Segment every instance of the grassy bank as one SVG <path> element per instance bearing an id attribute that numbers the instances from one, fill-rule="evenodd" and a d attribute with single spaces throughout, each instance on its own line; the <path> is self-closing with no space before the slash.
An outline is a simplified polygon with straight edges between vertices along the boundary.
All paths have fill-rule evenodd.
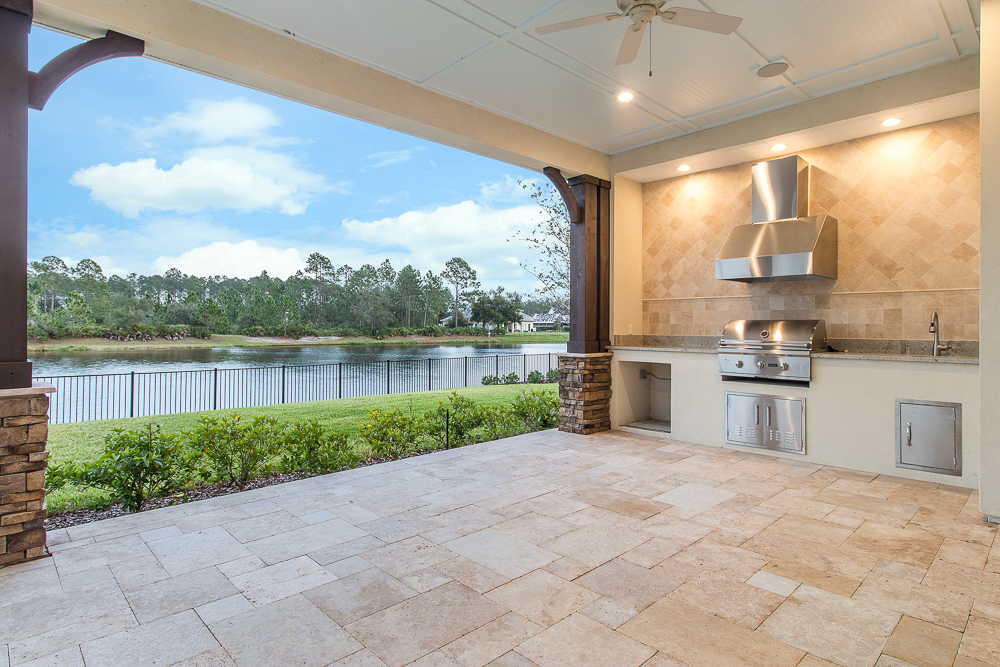
<path id="1" fill-rule="evenodd" d="M 435 408 L 454 391 L 473 399 L 482 406 L 496 406 L 508 404 L 518 394 L 527 389 L 558 394 L 558 384 L 509 385 L 474 387 L 452 390 L 442 390 L 385 396 L 366 397 L 228 410 L 212 411 L 150 417 L 85 422 L 76 424 L 51 425 L 49 435 L 50 460 L 54 463 L 74 462 L 81 465 L 97 460 L 103 451 L 105 434 L 114 428 L 134 429 L 153 423 L 161 425 L 165 431 L 177 433 L 194 427 L 200 417 L 208 415 L 237 414 L 244 416 L 268 415 L 283 420 L 318 420 L 326 429 L 348 431 L 352 430 L 365 419 L 369 411 L 375 408 L 386 410 L 398 409 L 404 413 L 418 415 Z M 47 500 L 50 511 L 55 512 L 98 505 L 107 500 L 107 495 L 102 491 L 90 488 L 68 487 L 49 494 Z"/>
<path id="2" fill-rule="evenodd" d="M 510 333 L 503 336 L 441 336 L 437 337 L 411 336 L 388 337 L 381 339 L 366 337 L 350 337 L 303 340 L 275 338 L 256 338 L 239 335 L 213 335 L 208 341 L 192 337 L 176 341 L 162 340 L 121 342 L 98 338 L 72 338 L 42 341 L 30 341 L 28 347 L 29 353 L 91 351 L 180 349 L 185 348 L 299 346 L 350 345 L 470 345 L 480 343 L 526 344 L 537 343 L 564 343 L 568 341 L 568 332 Z"/>

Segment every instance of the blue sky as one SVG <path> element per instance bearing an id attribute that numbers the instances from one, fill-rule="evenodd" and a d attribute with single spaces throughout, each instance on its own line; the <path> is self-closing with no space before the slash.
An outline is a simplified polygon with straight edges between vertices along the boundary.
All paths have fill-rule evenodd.
<path id="1" fill-rule="evenodd" d="M 321 251 L 338 266 L 377 263 L 388 257 L 398 270 L 407 263 L 437 272 L 451 256 L 462 256 L 477 270 L 485 288 L 499 285 L 529 293 L 536 283 L 517 263 L 533 258 L 525 245 L 505 241 L 519 229 L 526 229 L 542 217 L 516 181 L 539 179 L 533 172 L 143 58 L 121 58 L 96 65 L 75 75 L 52 96 L 43 112 L 30 111 L 29 188 L 29 256 L 33 261 L 52 254 L 72 262 L 91 257 L 109 273 L 159 273 L 175 266 L 186 273 L 248 277 L 264 270 L 283 279 L 301 267 L 310 252 Z M 78 40 L 35 26 L 30 37 L 30 65 L 33 71 Z"/>

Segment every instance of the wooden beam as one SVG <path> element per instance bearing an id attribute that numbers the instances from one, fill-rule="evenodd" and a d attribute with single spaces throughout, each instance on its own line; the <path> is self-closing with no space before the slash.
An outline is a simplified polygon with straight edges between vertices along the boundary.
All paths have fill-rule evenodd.
<path id="1" fill-rule="evenodd" d="M 568 183 L 577 202 L 582 204 L 580 212 L 580 223 L 570 225 L 570 338 L 566 350 L 571 353 L 605 353 L 610 342 L 610 182 L 586 175 L 571 179 Z"/>
<path id="2" fill-rule="evenodd" d="M 580 220 L 580 207 L 575 196 L 566 180 L 560 171 L 554 167 L 548 166 L 543 169 L 543 174 L 550 180 L 562 199 L 567 210 L 569 221 L 577 224 Z"/>
<path id="3" fill-rule="evenodd" d="M 54 91 L 74 74 L 91 65 L 115 58 L 131 56 L 142 56 L 145 49 L 145 41 L 109 30 L 104 37 L 88 41 L 66 50 L 51 60 L 37 73 L 29 73 L 29 109 L 42 110 L 45 104 Z"/>

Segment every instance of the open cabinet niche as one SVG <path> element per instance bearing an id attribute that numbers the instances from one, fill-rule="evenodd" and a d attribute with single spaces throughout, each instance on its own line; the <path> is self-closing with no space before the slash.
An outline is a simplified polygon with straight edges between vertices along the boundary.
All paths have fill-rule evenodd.
<path id="1" fill-rule="evenodd" d="M 623 426 L 665 433 L 671 433 L 671 364 L 630 362 L 621 364 L 622 373 L 631 390 L 629 394 L 629 404 L 632 419 Z"/>

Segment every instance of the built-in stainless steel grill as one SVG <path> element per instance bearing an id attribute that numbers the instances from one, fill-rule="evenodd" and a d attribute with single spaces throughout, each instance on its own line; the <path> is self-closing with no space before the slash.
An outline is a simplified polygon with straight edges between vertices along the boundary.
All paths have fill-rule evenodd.
<path id="1" fill-rule="evenodd" d="M 825 323 L 821 320 L 735 320 L 728 323 L 718 348 L 719 375 L 766 380 L 782 380 L 806 382 L 811 380 L 811 352 L 825 350 L 827 345 Z"/>

